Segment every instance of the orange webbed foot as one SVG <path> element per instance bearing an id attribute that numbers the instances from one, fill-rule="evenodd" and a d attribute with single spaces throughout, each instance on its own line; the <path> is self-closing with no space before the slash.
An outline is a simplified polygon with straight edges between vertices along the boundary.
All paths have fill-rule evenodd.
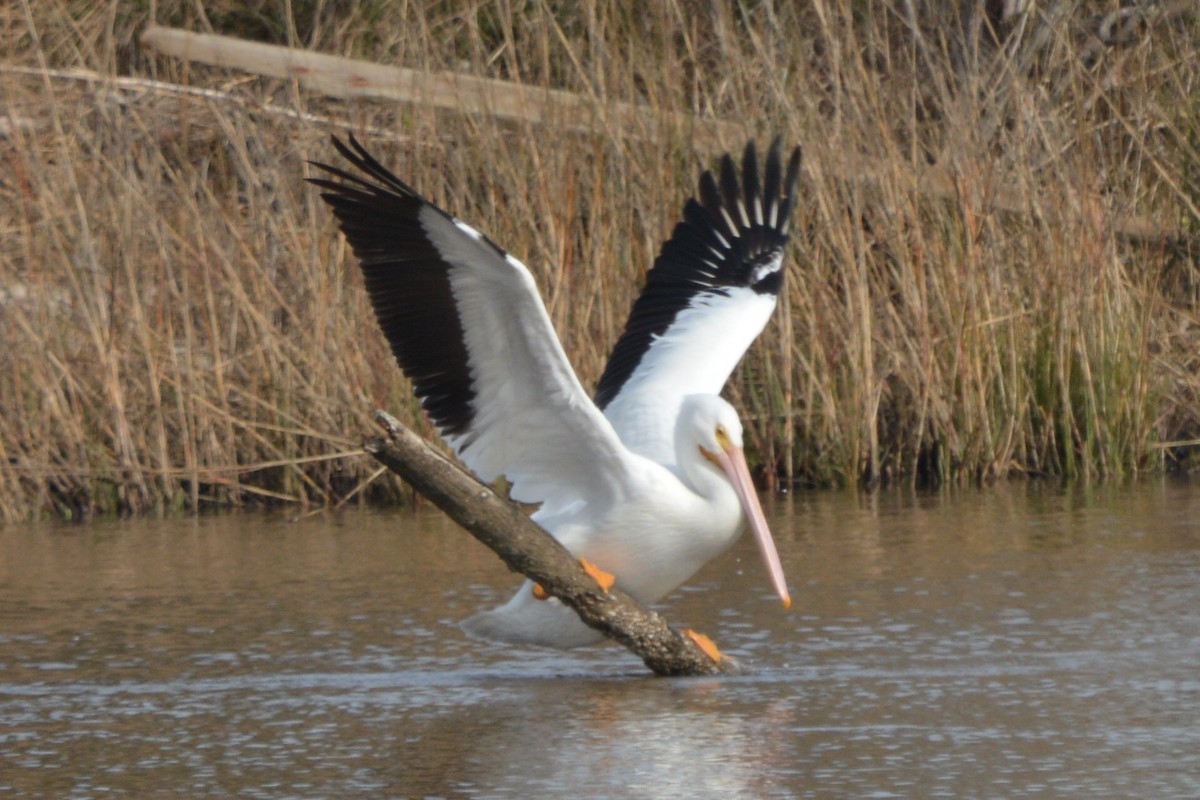
<path id="1" fill-rule="evenodd" d="M 728 658 L 722 653 L 721 653 L 715 644 L 708 636 L 690 629 L 686 629 L 682 632 L 690 639 L 707 655 L 715 662 L 720 662 Z"/>
<path id="2" fill-rule="evenodd" d="M 582 558 L 578 561 L 582 567 L 600 586 L 606 593 L 615 585 L 615 576 L 602 570 L 594 564 Z"/>
<path id="3" fill-rule="evenodd" d="M 604 592 L 608 592 L 615 583 L 615 576 L 601 569 L 585 559 L 579 559 L 579 563 L 586 573 L 594 579 Z M 531 592 L 535 599 L 546 601 L 551 597 L 550 593 L 539 583 L 534 582 L 531 588 Z"/>

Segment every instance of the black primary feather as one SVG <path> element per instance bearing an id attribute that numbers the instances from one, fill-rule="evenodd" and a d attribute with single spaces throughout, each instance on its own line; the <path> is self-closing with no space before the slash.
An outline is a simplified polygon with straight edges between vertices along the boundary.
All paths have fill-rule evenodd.
<path id="1" fill-rule="evenodd" d="M 401 369 L 409 378 L 424 408 L 444 436 L 466 434 L 474 417 L 475 388 L 472 381 L 463 328 L 451 288 L 450 265 L 443 258 L 420 222 L 420 212 L 427 207 L 453 220 L 373 158 L 352 135 L 348 146 L 333 136 L 334 147 L 361 175 L 315 161 L 311 164 L 340 180 L 309 177 L 308 181 L 322 189 L 321 198 L 330 205 L 361 266 L 365 285 L 379 324 Z M 503 251 L 484 237 L 480 237 L 503 257 Z"/>

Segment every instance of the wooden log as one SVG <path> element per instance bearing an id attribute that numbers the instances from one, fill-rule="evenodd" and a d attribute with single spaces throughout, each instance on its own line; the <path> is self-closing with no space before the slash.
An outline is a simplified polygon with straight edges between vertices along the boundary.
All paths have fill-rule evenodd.
<path id="1" fill-rule="evenodd" d="M 364 97 L 413 103 L 532 124 L 553 126 L 554 130 L 588 134 L 607 129 L 621 131 L 623 136 L 658 138 L 664 125 L 670 128 L 683 128 L 708 141 L 741 138 L 741 128 L 724 121 L 676 112 L 663 112 L 646 106 L 620 101 L 601 101 L 579 93 L 468 75 L 447 70 L 429 71 L 385 65 L 298 49 L 150 25 L 139 38 L 142 44 L 160 53 L 186 60 L 241 70 L 253 74 L 296 80 L 301 86 L 328 96 L 343 98 Z"/>
<path id="2" fill-rule="evenodd" d="M 499 555 L 510 568 L 534 580 L 578 614 L 584 623 L 631 650 L 656 674 L 666 676 L 696 676 L 740 673 L 741 669 L 736 660 L 726 657 L 714 660 L 689 637 L 672 629 L 659 614 L 646 609 L 618 588 L 605 592 L 564 547 L 513 504 L 501 497 L 389 415 L 377 411 L 376 418 L 389 434 L 366 442 L 363 448 L 390 470 L 398 474 L 476 538 Z"/>

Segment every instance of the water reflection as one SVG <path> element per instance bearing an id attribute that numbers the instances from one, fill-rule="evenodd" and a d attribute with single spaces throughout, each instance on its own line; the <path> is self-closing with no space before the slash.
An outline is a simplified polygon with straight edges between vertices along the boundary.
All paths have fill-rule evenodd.
<path id="1" fill-rule="evenodd" d="M 323 797 L 365 793 L 406 796 L 772 797 L 1187 796 L 1200 792 L 1200 677 L 1200 537 L 1195 528 L 1200 492 L 1184 483 L 1062 493 L 1034 485 L 933 496 L 811 494 L 773 503 L 773 523 L 796 600 L 786 613 L 771 596 L 752 543 L 746 541 L 666 602 L 670 619 L 711 632 L 723 648 L 761 667 L 756 675 L 720 680 L 657 680 L 618 647 L 603 647 L 568 653 L 502 649 L 465 640 L 455 623 L 479 607 L 504 600 L 515 581 L 489 553 L 434 514 L 351 514 L 301 522 L 255 516 L 0 530 L 0 793 L 14 797 L 88 797 L 113 793 L 199 797 Z"/>

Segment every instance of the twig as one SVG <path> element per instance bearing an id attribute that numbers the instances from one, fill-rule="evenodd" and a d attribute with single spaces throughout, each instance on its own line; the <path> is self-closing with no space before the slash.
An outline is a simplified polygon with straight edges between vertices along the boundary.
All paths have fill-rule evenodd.
<path id="1" fill-rule="evenodd" d="M 327 117 L 272 103 L 249 103 L 246 97 L 225 90 L 185 85 L 159 80 L 104 74 L 91 70 L 79 68 L 65 69 L 43 69 L 11 65 L 0 65 L 0 74 L 22 75 L 51 78 L 57 80 L 100 84 L 124 91 L 137 91 L 158 94 L 197 98 L 245 107 L 255 112 L 290 118 L 298 121 L 383 136 L 395 137 L 394 130 L 343 123 Z M 9 128 L 34 129 L 35 123 L 31 120 L 18 119 L 9 124 Z M 0 122 L 0 136 L 9 133 Z"/>

